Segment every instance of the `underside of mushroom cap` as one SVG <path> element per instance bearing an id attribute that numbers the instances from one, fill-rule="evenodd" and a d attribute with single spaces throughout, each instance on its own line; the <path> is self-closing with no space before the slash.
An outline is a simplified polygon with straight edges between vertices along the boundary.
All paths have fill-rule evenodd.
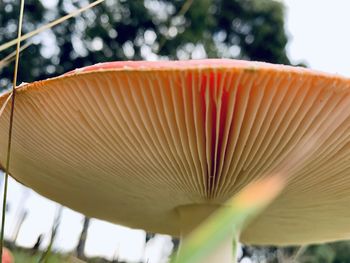
<path id="1" fill-rule="evenodd" d="M 49 198 L 88 215 L 124 225 L 156 232 L 178 235 L 181 229 L 178 211 L 184 207 L 219 207 L 250 182 L 267 175 L 282 170 L 288 174 L 289 184 L 280 197 L 260 216 L 243 231 L 241 241 L 255 244 L 298 244 L 350 238 L 350 210 L 346 208 L 350 202 L 350 80 L 305 69 L 263 63 L 228 60 L 201 60 L 178 62 L 120 62 L 100 64 L 74 71 L 62 76 L 22 86 L 17 88 L 10 173 L 14 178 Z M 10 108 L 8 103 L 0 117 L 0 146 L 7 143 Z M 5 163 L 6 147 L 0 147 L 0 165 Z M 0 108 L 8 97 L 8 93 L 0 96 Z M 301 155 L 303 160 L 294 161 Z"/>

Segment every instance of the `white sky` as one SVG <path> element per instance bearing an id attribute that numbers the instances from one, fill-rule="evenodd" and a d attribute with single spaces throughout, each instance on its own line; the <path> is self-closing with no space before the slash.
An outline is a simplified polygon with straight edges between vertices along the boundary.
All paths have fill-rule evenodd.
<path id="1" fill-rule="evenodd" d="M 312 68 L 324 71 L 350 76 L 350 0 L 285 0 L 287 11 L 286 26 L 290 41 L 288 47 L 288 53 L 293 62 L 305 62 Z M 126 259 L 130 261 L 137 261 L 144 257 L 150 259 L 149 263 L 158 263 L 160 256 L 169 253 L 169 237 L 160 236 L 153 240 L 149 247 L 145 250 L 143 242 L 146 234 L 139 230 L 132 230 L 94 219 L 89 230 L 86 248 L 87 255 L 103 255 L 109 258 L 119 255 L 119 259 Z M 25 207 L 30 211 L 19 234 L 18 243 L 24 246 L 32 246 L 39 234 L 46 234 L 43 246 L 47 244 L 51 227 L 58 205 L 32 192 L 24 191 L 20 185 L 10 179 L 9 196 L 10 211 L 7 218 L 6 231 L 6 237 L 11 238 L 18 213 L 18 204 L 24 202 Z M 63 217 L 56 242 L 54 248 L 63 251 L 69 251 L 76 246 L 78 236 L 81 230 L 83 216 L 69 209 L 65 208 L 63 212 Z"/>
<path id="2" fill-rule="evenodd" d="M 350 1 L 346 0 L 285 0 L 287 11 L 287 27 L 290 37 L 288 52 L 290 58 L 296 61 L 306 61 L 311 68 L 333 73 L 337 73 L 350 77 Z"/>

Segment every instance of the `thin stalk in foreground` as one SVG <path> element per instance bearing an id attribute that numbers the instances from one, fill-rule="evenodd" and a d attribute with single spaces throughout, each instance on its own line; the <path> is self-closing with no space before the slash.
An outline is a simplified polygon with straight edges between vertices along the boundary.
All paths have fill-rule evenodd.
<path id="1" fill-rule="evenodd" d="M 23 41 L 36 35 L 40 33 L 65 21 L 66 20 L 78 15 L 79 14 L 101 3 L 106 0 L 98 0 L 84 7 L 70 13 L 64 16 L 45 25 L 18 38 L 5 43 L 1 45 L 0 46 L 0 51 L 2 51 L 10 47 L 15 45 L 17 43 Z"/>
<path id="2" fill-rule="evenodd" d="M 24 10 L 24 4 L 25 0 L 21 0 L 19 20 L 18 27 L 18 32 L 17 43 L 16 54 L 14 74 L 13 81 L 12 91 L 11 110 L 10 117 L 9 130 L 7 150 L 7 156 L 5 170 L 4 190 L 3 193 L 2 216 L 1 226 L 0 241 L 0 258 L 2 263 L 2 255 L 4 238 L 6 206 L 7 202 L 7 196 L 8 180 L 10 163 L 11 149 L 12 136 L 13 124 L 14 112 L 16 88 L 19 61 L 20 47 L 20 41 L 22 29 L 22 25 Z"/>
<path id="3" fill-rule="evenodd" d="M 190 232 L 183 237 L 183 242 L 180 246 L 178 256 L 172 259 L 171 263 L 211 263 L 218 262 L 225 263 L 235 261 L 235 247 L 238 241 L 239 234 L 244 226 L 257 215 L 269 204 L 277 197 L 284 187 L 286 178 L 282 174 L 278 174 L 253 183 L 246 187 L 234 197 L 228 201 L 226 205 L 221 208 L 201 224 L 201 225 Z M 186 221 L 190 220 L 191 216 L 186 214 L 186 210 L 184 217 Z M 189 209 L 189 214 L 194 209 Z M 182 222 L 182 225 L 186 225 L 186 222 Z"/>
<path id="4" fill-rule="evenodd" d="M 1 60 L 0 61 L 0 70 L 5 67 L 12 62 L 15 61 L 16 57 L 16 55 L 17 51 L 15 49 L 15 51 L 11 53 L 7 56 Z M 21 53 L 24 50 L 32 44 L 31 42 L 28 42 L 22 46 L 21 47 L 19 52 Z"/>
<path id="5" fill-rule="evenodd" d="M 11 99 L 12 97 L 12 93 L 10 93 L 8 97 L 3 104 L 3 105 L 0 106 L 0 117 L 2 113 L 5 109 L 7 105 Z"/>

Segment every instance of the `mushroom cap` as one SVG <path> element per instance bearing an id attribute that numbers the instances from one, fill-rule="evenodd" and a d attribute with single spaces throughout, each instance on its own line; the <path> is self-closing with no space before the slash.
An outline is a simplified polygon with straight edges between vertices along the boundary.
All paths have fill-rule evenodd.
<path id="1" fill-rule="evenodd" d="M 76 70 L 62 76 L 17 87 L 12 143 L 10 174 L 19 181 L 45 196 L 87 215 L 131 227 L 155 232 L 178 235 L 180 230 L 178 208 L 189 206 L 219 206 L 249 183 L 274 172 L 284 171 L 289 179 L 286 189 L 258 218 L 244 229 L 241 236 L 243 242 L 257 244 L 300 244 L 350 238 L 350 132 L 350 79 L 305 69 L 264 63 L 229 60 L 200 60 L 177 62 L 117 62 L 100 64 Z M 10 108 L 8 103 L 0 117 L 0 145 L 7 145 Z M 5 164 L 6 147 L 0 147 L 0 163 Z M 0 96 L 0 108 L 8 97 L 8 93 Z"/>

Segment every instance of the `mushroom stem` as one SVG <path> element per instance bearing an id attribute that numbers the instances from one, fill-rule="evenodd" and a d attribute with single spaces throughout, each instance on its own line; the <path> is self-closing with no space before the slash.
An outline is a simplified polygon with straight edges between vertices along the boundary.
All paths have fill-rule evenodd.
<path id="1" fill-rule="evenodd" d="M 179 207 L 178 210 L 180 217 L 180 225 L 181 229 L 180 244 L 179 249 L 177 255 L 181 255 L 182 251 L 182 246 L 188 235 L 216 210 L 223 206 L 213 205 L 188 205 Z M 232 231 L 231 235 L 230 235 L 214 250 L 204 259 L 199 262 L 203 263 L 231 263 L 236 262 L 236 252 L 238 241 L 238 239 Z"/>

